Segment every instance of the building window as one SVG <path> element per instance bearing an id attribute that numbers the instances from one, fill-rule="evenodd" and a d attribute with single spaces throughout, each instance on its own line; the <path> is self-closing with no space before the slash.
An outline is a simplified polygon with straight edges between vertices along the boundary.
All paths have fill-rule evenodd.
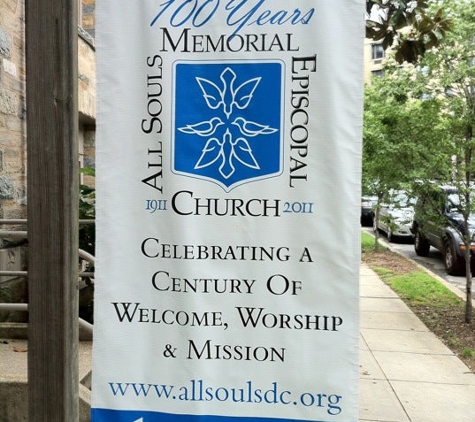
<path id="1" fill-rule="evenodd" d="M 380 70 L 375 70 L 371 72 L 372 77 L 384 77 L 384 69 L 378 69 Z"/>
<path id="2" fill-rule="evenodd" d="M 372 60 L 380 60 L 384 58 L 385 54 L 384 48 L 383 48 L 382 44 L 372 44 Z"/>

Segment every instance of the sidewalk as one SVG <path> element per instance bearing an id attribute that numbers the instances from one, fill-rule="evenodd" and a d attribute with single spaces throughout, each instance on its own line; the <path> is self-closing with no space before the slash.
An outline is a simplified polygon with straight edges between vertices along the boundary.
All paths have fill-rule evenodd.
<path id="1" fill-rule="evenodd" d="M 475 375 L 418 319 L 401 299 L 367 266 L 362 265 L 360 273 L 360 399 L 359 422 L 475 422 Z"/>
<path id="2" fill-rule="evenodd" d="M 360 391 L 359 422 L 475 422 L 475 375 L 433 334 L 422 323 L 393 291 L 371 270 L 363 264 L 360 270 L 360 293 L 361 313 L 360 334 L 360 360 L 359 365 Z M 11 340 L 0 344 L 0 383 L 12 382 L 16 390 L 21 383 L 26 387 L 27 366 L 26 359 L 27 342 L 23 340 Z M 81 343 L 79 355 L 81 377 L 89 372 L 91 355 L 91 342 Z M 16 394 L 18 403 L 12 405 L 18 410 L 26 406 L 26 397 Z"/>

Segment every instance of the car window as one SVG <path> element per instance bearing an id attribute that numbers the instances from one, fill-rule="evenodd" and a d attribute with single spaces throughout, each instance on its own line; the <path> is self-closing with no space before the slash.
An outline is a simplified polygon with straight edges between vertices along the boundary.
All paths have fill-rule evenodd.
<path id="1" fill-rule="evenodd" d="M 455 193 L 453 193 L 449 195 L 449 199 L 451 207 L 454 209 L 461 211 L 465 206 L 465 198 Z M 472 207 L 474 203 L 475 205 L 475 198 L 472 194 L 471 199 Z"/>
<path id="2" fill-rule="evenodd" d="M 405 208 L 412 207 L 415 205 L 415 201 L 413 198 L 409 198 L 406 194 L 402 192 L 397 192 L 399 193 L 390 194 L 389 198 L 387 198 L 388 203 L 386 203 L 382 205 L 388 207 L 386 206 L 397 208 Z"/>
<path id="3" fill-rule="evenodd" d="M 461 199 L 459 195 L 455 193 L 448 194 L 448 198 L 447 211 L 451 212 L 456 211 L 460 208 L 461 204 L 463 206 L 463 202 L 461 203 Z"/>
<path id="4" fill-rule="evenodd" d="M 413 206 L 415 201 L 414 200 L 413 198 L 410 198 L 403 194 L 399 194 L 395 197 L 395 201 L 400 207 L 404 207 L 404 208 Z"/>

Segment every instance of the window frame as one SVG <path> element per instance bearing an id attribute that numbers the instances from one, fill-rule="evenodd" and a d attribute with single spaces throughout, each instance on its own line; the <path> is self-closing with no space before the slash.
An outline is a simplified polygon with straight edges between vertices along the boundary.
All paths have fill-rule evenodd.
<path id="1" fill-rule="evenodd" d="M 379 61 L 385 58 L 385 51 L 382 44 L 380 43 L 373 43 L 371 46 L 371 57 L 373 61 Z"/>

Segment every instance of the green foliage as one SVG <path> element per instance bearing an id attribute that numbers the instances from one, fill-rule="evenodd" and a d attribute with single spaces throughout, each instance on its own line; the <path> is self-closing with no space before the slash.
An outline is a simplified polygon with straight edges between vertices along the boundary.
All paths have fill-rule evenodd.
<path id="1" fill-rule="evenodd" d="M 95 219 L 95 189 L 86 185 L 81 184 L 79 194 L 79 219 Z M 95 251 L 95 224 L 88 224 L 86 225 L 80 225 L 79 230 L 79 248 L 94 255 Z M 84 168 L 80 170 L 80 172 L 89 176 L 96 176 L 93 168 Z"/>
<path id="2" fill-rule="evenodd" d="M 383 280 L 386 277 L 390 276 L 394 273 L 391 270 L 384 268 L 376 266 L 372 268 Z"/>
<path id="3" fill-rule="evenodd" d="M 471 348 L 464 348 L 462 352 L 462 355 L 465 357 L 475 358 L 475 350 Z"/>
<path id="4" fill-rule="evenodd" d="M 383 78 L 376 78 L 371 86 L 366 86 L 365 91 L 364 125 L 363 132 L 363 189 L 368 189 L 371 185 L 373 193 L 382 201 L 384 196 L 390 189 L 410 191 L 415 180 L 431 178 L 443 178 L 450 174 L 450 160 L 451 152 L 447 150 L 446 135 L 439 120 L 440 103 L 436 101 L 424 101 L 419 98 L 419 88 L 411 73 L 394 67 L 388 70 Z M 429 170 L 432 174 L 427 176 Z"/>
<path id="5" fill-rule="evenodd" d="M 471 231 L 469 225 L 469 217 L 475 210 L 475 203 L 470 194 L 473 189 L 475 170 L 475 1 L 445 0 L 430 3 L 399 1 L 376 0 L 372 2 L 387 10 L 385 25 L 375 27 L 379 32 L 372 37 L 384 35 L 385 44 L 394 41 L 391 37 L 403 28 L 405 23 L 411 23 L 417 32 L 413 38 L 428 44 L 420 44 L 413 52 L 418 61 L 417 65 L 406 63 L 401 67 L 401 44 L 396 48 L 395 61 L 385 69 L 385 77 L 374 81 L 373 86 L 366 89 L 365 98 L 363 145 L 363 185 L 372 186 L 380 202 L 387 190 L 408 186 L 414 194 L 429 185 L 429 181 L 453 185 L 459 191 L 459 211 L 463 217 L 463 230 L 459 230 L 464 242 L 466 263 L 470 259 Z M 442 25 L 430 35 L 419 25 L 429 13 Z M 470 322 L 472 318 L 471 300 L 466 300 L 466 321 Z M 450 21 L 439 11 L 443 9 L 450 18 L 451 33 L 444 32 L 443 26 Z M 471 291 L 472 281 L 471 271 L 466 271 L 467 293 Z M 413 37 L 409 34 L 409 38 L 401 37 L 403 43 Z M 374 217 L 378 220 L 379 203 Z M 420 17 L 414 23 L 414 13 Z"/>
<path id="6" fill-rule="evenodd" d="M 362 232 L 361 235 L 361 247 L 363 251 L 365 250 L 369 250 L 374 249 L 374 246 L 375 242 L 374 237 L 368 234 L 369 233 Z"/>
<path id="7" fill-rule="evenodd" d="M 451 27 L 452 22 L 445 12 L 444 7 L 429 7 L 429 2 L 425 0 L 366 0 L 367 17 L 366 22 L 366 37 L 377 41 L 381 41 L 384 48 L 392 48 L 395 52 L 395 58 L 398 63 L 408 62 L 415 63 L 429 50 L 439 45 L 442 41 Z"/>
<path id="8" fill-rule="evenodd" d="M 414 306 L 425 306 L 442 308 L 445 307 L 458 307 L 463 308 L 463 301 L 437 280 L 430 275 L 425 271 L 421 270 L 414 271 L 402 274 L 397 274 L 387 268 L 381 267 L 372 267 L 373 270 L 402 298 L 408 301 Z M 367 233 L 361 232 L 361 247 L 363 251 L 373 248 L 374 244 L 374 237 Z"/>
<path id="9" fill-rule="evenodd" d="M 426 89 L 426 95 L 436 99 L 441 103 L 440 121 L 446 133 L 450 135 L 446 142 L 451 152 L 451 174 L 450 183 L 456 187 L 459 193 L 459 204 L 458 211 L 463 215 L 464 225 L 461 235 L 465 244 L 465 259 L 470 260 L 469 250 L 471 242 L 471 230 L 469 226 L 469 216 L 475 212 L 475 203 L 472 195 L 475 172 L 475 139 L 474 135 L 475 119 L 475 3 L 471 1 L 452 1 L 446 0 L 439 3 L 450 11 L 454 21 L 453 30 L 438 50 L 428 53 L 421 63 L 426 71 L 418 75 L 419 83 Z M 471 301 L 467 301 L 467 322 L 472 318 Z M 472 282 L 470 271 L 467 271 L 467 287 L 471 286 Z"/>
<path id="10" fill-rule="evenodd" d="M 378 239 L 362 231 L 361 236 L 361 242 L 362 244 L 361 249 L 362 253 L 373 250 L 385 250 L 386 248 L 378 242 Z"/>
<path id="11" fill-rule="evenodd" d="M 93 311 L 94 289 L 94 284 L 91 278 L 85 277 L 83 280 L 85 284 L 80 290 L 79 295 L 79 317 L 93 324 Z M 91 220 L 95 219 L 95 206 L 96 200 L 94 188 L 86 185 L 80 184 L 79 191 L 79 218 L 82 220 Z M 95 223 L 90 224 L 79 224 L 79 248 L 95 256 Z M 96 176 L 93 168 L 82 168 L 79 172 L 92 177 Z M 87 271 L 94 271 L 93 264 L 89 262 L 82 262 L 83 266 L 82 270 Z"/>
<path id="12" fill-rule="evenodd" d="M 363 186 L 373 185 L 381 192 L 386 192 L 391 188 L 409 187 L 415 190 L 414 181 L 434 180 L 452 184 L 454 175 L 464 182 L 475 170 L 473 129 L 475 121 L 475 44 L 475 2 L 465 2 L 444 0 L 432 6 L 435 13 L 443 7 L 451 15 L 452 32 L 445 35 L 438 48 L 426 53 L 418 66 L 407 64 L 401 67 L 397 62 L 388 62 L 384 78 L 374 78 L 372 86 L 366 87 L 365 96 L 363 160 Z M 388 7 L 403 7 L 407 2 L 383 2 Z M 419 2 L 418 7 L 428 7 Z M 401 20 L 400 11 L 395 13 Z"/>
<path id="13" fill-rule="evenodd" d="M 458 307 L 463 308 L 463 301 L 459 298 L 447 288 L 424 271 L 418 271 L 400 275 L 387 275 L 383 276 L 384 280 L 388 284 L 397 292 L 399 296 L 409 301 L 414 306 L 448 307 Z"/>

